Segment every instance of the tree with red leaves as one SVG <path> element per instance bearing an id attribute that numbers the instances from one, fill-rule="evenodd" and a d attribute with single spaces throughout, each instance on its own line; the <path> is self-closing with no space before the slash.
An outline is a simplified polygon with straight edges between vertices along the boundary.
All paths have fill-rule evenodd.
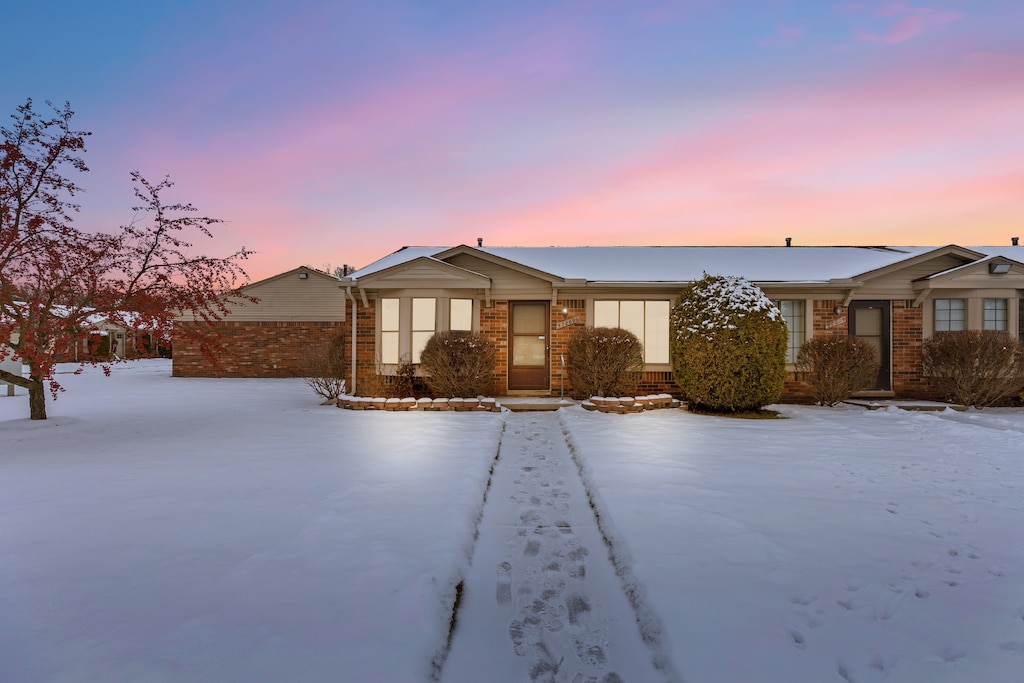
<path id="1" fill-rule="evenodd" d="M 89 171 L 82 158 L 88 133 L 71 129 L 72 111 L 68 103 L 45 116 L 34 111 L 31 98 L 11 116 L 15 123 L 0 130 L 0 361 L 11 355 L 28 367 L 28 377 L 0 370 L 0 380 L 29 389 L 30 419 L 46 419 L 46 388 L 55 400 L 62 388 L 54 377 L 55 367 L 67 350 L 89 339 L 92 324 L 101 319 L 125 327 L 140 349 L 146 337 L 172 334 L 191 339 L 216 368 L 226 350 L 213 325 L 226 314 L 225 298 L 251 300 L 240 291 L 248 279 L 239 262 L 250 254 L 243 248 L 224 258 L 192 254 L 191 233 L 212 237 L 211 227 L 221 220 L 197 216 L 190 204 L 164 204 L 160 194 L 173 186 L 168 178 L 154 185 L 137 172 L 131 174 L 138 201 L 132 222 L 109 233 L 90 233 L 74 228 L 72 217 L 80 208 L 74 197 L 83 190 L 66 174 Z M 187 310 L 201 323 L 172 329 L 173 316 Z M 100 365 L 107 375 L 118 357 L 107 359 L 85 358 L 77 371 L 87 364 Z"/>

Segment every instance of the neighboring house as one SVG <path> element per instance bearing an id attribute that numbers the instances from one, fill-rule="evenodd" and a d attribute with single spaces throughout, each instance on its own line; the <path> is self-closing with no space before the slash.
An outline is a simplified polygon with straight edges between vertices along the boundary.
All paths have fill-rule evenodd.
<path id="1" fill-rule="evenodd" d="M 122 311 L 119 315 L 120 320 L 111 319 L 114 317 L 93 313 L 94 309 L 86 308 L 73 311 L 64 306 L 56 305 L 49 310 L 56 317 L 78 316 L 82 313 L 88 314 L 77 323 L 89 336 L 69 345 L 57 354 L 57 362 L 80 362 L 98 359 L 127 358 L 135 358 L 159 355 L 162 347 L 161 342 L 153 332 L 144 329 L 136 331 L 123 323 L 133 324 L 137 322 L 135 313 Z M 15 302 L 16 306 L 25 306 L 25 302 Z M 142 342 L 140 350 L 137 345 L 137 339 Z M 11 338 L 16 339 L 16 331 Z"/>
<path id="2" fill-rule="evenodd" d="M 346 302 L 338 279 L 315 269 L 300 267 L 248 285 L 244 293 L 258 300 L 229 302 L 230 314 L 217 326 L 234 353 L 221 359 L 221 375 L 231 377 L 291 377 L 303 375 L 310 354 L 345 332 Z M 186 377 L 209 376 L 215 374 L 209 362 L 188 342 L 178 339 L 173 350 L 173 375 Z M 195 319 L 187 315 L 175 318 L 175 325 L 188 324 Z"/>
<path id="3" fill-rule="evenodd" d="M 355 336 L 357 352 L 351 366 L 350 386 L 372 386 L 375 374 L 393 374 L 401 361 L 417 362 L 424 343 L 434 332 L 449 329 L 477 330 L 496 344 L 495 395 L 572 393 L 561 362 L 569 338 L 578 326 L 621 326 L 634 332 L 643 343 L 646 365 L 641 388 L 646 392 L 676 391 L 669 361 L 669 315 L 672 301 L 685 286 L 706 274 L 743 276 L 759 286 L 779 305 L 790 329 L 789 374 L 784 397 L 795 400 L 806 398 L 805 388 L 792 371 L 801 344 L 815 334 L 851 334 L 868 340 L 879 349 L 882 364 L 874 391 L 883 396 L 926 397 L 931 394 L 921 366 L 922 344 L 934 331 L 958 329 L 999 329 L 1019 336 L 1024 326 L 1024 247 L 610 247 L 406 247 L 338 280 L 310 269 L 297 269 L 249 286 L 245 292 L 274 302 L 234 311 L 221 325 L 227 333 L 259 321 L 270 333 L 239 335 L 235 347 L 251 362 L 233 365 L 232 375 L 280 376 L 281 363 L 272 363 L 264 348 L 323 343 L 308 331 L 313 321 L 330 322 L 330 332 L 344 335 L 348 351 Z M 211 374 L 201 360 L 176 347 L 175 375 Z M 309 297 L 311 279 L 319 283 L 316 297 Z"/>

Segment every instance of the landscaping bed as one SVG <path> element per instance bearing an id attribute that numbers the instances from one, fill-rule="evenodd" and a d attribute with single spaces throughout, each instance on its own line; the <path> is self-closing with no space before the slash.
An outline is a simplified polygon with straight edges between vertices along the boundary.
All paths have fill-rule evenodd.
<path id="1" fill-rule="evenodd" d="M 677 408 L 681 406 L 681 402 L 668 394 L 657 394 L 644 396 L 630 397 L 592 397 L 581 404 L 584 409 L 606 413 L 616 413 L 620 414 L 635 413 L 658 409 L 671 408 Z"/>

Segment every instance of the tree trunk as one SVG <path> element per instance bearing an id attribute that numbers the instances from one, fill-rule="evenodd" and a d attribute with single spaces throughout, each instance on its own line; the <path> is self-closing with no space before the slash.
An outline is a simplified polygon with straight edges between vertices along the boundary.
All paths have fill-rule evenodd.
<path id="1" fill-rule="evenodd" d="M 33 377 L 31 380 L 31 386 L 28 387 L 30 412 L 30 419 L 35 420 L 47 420 L 45 398 L 45 387 L 43 382 Z"/>
<path id="2" fill-rule="evenodd" d="M 30 419 L 37 420 L 47 420 L 45 402 L 46 390 L 44 381 L 32 372 L 30 366 L 30 374 L 27 379 L 22 375 L 0 370 L 0 380 L 27 389 L 29 393 Z"/>

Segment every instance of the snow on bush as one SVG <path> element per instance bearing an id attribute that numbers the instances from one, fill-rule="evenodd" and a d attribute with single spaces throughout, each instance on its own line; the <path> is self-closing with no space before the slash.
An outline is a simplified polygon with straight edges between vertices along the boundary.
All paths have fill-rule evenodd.
<path id="1" fill-rule="evenodd" d="M 712 276 L 705 274 L 703 278 L 686 288 L 674 303 L 672 314 L 671 360 L 676 381 L 692 405 L 701 409 L 725 412 L 756 410 L 779 399 L 785 378 L 785 357 L 787 342 L 787 328 L 780 312 L 758 287 L 740 276 Z"/>

